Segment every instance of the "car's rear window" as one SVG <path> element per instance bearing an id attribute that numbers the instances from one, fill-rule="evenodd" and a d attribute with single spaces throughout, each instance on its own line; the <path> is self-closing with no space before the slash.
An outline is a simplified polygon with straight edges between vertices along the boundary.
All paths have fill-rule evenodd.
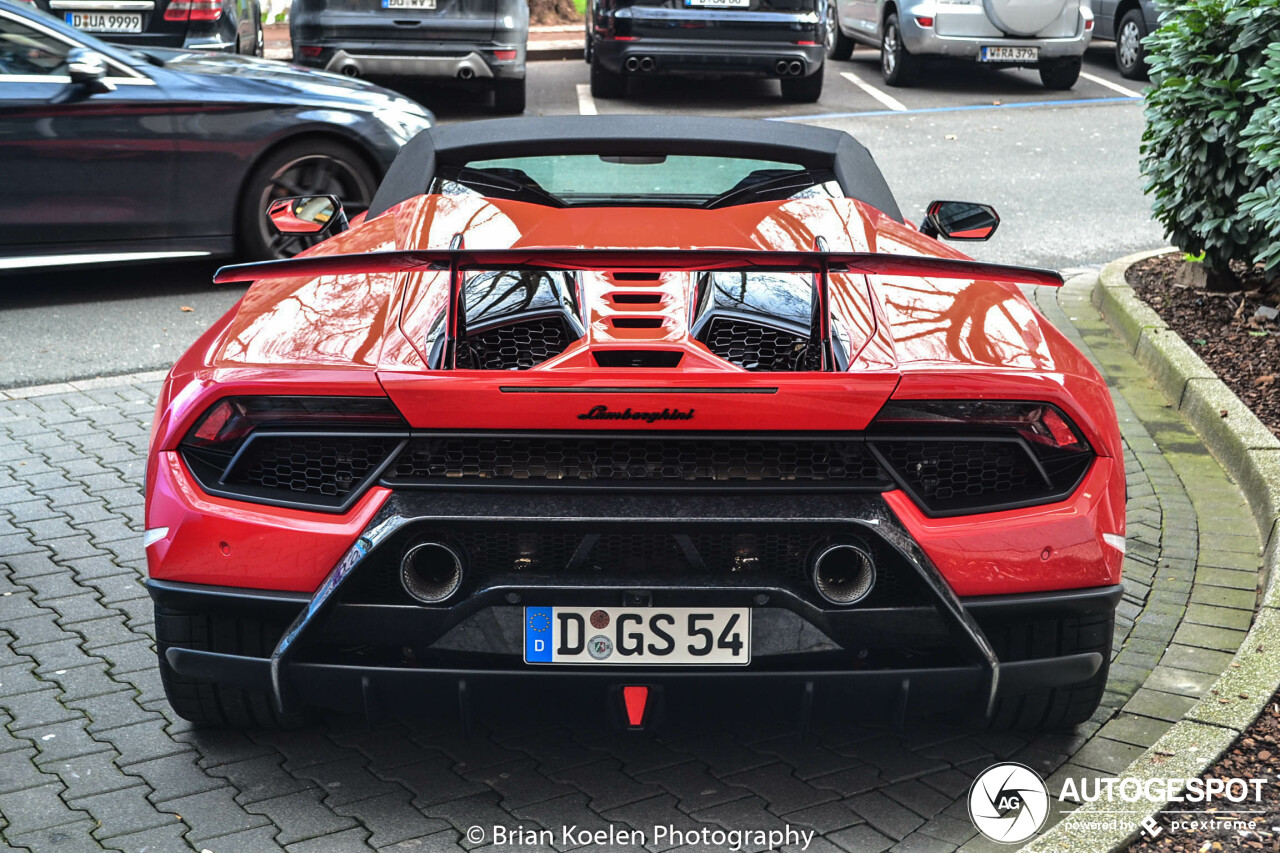
<path id="1" fill-rule="evenodd" d="M 695 155 L 622 156 L 565 154 L 476 160 L 441 177 L 475 190 L 490 189 L 483 185 L 492 180 L 495 189 L 510 188 L 544 196 L 545 201 L 568 205 L 601 203 L 700 204 L 753 187 L 795 182 L 798 187 L 820 184 L 830 176 L 814 173 L 795 163 L 769 160 Z M 437 191 L 449 192 L 451 188 L 443 185 Z"/>

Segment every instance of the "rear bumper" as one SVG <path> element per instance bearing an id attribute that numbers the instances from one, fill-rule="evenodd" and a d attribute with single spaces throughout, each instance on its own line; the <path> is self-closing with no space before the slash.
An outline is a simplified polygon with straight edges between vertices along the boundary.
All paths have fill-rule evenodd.
<path id="1" fill-rule="evenodd" d="M 326 71 L 364 76 L 430 78 L 444 78 L 466 80 L 518 76 L 517 70 L 524 70 L 524 48 L 505 48 L 517 51 L 517 59 L 503 63 L 501 67 L 481 50 L 467 50 L 450 47 L 447 55 L 402 55 L 350 53 L 341 49 L 333 51 L 324 67 Z"/>
<path id="2" fill-rule="evenodd" d="M 644 685 L 659 691 L 690 692 L 711 683 L 715 689 L 790 690 L 832 701 L 855 697 L 861 707 L 879 706 L 901 716 L 944 707 L 981 717 L 992 698 L 1081 682 L 1095 675 L 1104 662 L 1101 653 L 1092 652 L 999 663 L 999 680 L 992 691 L 991 671 L 981 664 L 913 668 L 863 669 L 821 667 L 810 670 L 788 667 L 645 669 L 495 665 L 447 667 L 358 666 L 312 661 L 240 656 L 173 647 L 165 650 L 166 661 L 177 673 L 277 695 L 283 707 L 299 704 L 370 713 L 418 703 L 438 706 L 442 693 L 463 697 L 477 689 L 564 688 L 610 691 L 625 685 Z M 1121 585 L 1084 590 L 975 598 L 962 601 L 963 609 L 979 623 L 1112 614 L 1122 594 Z M 303 594 L 204 586 L 152 580 L 147 587 L 157 605 L 196 612 L 221 610 L 269 618 L 301 614 L 315 602 Z"/>
<path id="3" fill-rule="evenodd" d="M 1083 56 L 1090 42 L 1093 30 L 1085 28 L 1085 22 L 1093 20 L 1091 11 L 1087 7 L 1081 9 L 1081 14 L 1075 35 L 1063 38 L 1023 38 L 1000 36 L 958 36 L 940 35 L 931 27 L 922 27 L 914 16 L 906 15 L 901 18 L 900 24 L 903 43 L 910 53 L 920 55 L 935 55 L 979 61 L 982 47 L 986 46 L 1038 48 L 1040 57 L 1046 59 Z"/>
<path id="4" fill-rule="evenodd" d="M 593 52 L 605 68 L 615 73 L 641 74 L 778 77 L 811 75 L 821 67 L 824 56 L 822 45 L 798 45 L 785 42 L 753 41 L 703 41 L 647 38 L 635 41 L 620 41 L 612 39 L 595 39 Z M 779 73 L 778 62 L 790 63 L 796 61 L 803 64 L 803 72 L 799 75 Z M 629 58 L 640 62 L 647 58 L 653 63 L 650 72 L 628 67 Z"/>

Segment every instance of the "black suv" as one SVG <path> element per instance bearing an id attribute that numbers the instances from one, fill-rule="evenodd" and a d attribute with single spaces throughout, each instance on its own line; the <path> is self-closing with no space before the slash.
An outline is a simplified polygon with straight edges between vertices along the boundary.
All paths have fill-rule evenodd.
<path id="1" fill-rule="evenodd" d="M 596 98 L 624 97 L 628 77 L 657 75 L 722 76 L 737 75 L 780 79 L 783 98 L 798 102 L 817 102 L 822 90 L 824 53 L 823 40 L 824 24 L 816 0 L 593 0 L 587 25 L 586 59 L 591 65 L 591 93 Z"/>
<path id="2" fill-rule="evenodd" d="M 529 18 L 527 0 L 293 0 L 289 17 L 294 63 L 357 77 L 440 79 L 493 88 L 495 109 L 502 113 L 522 113 L 525 107 L 525 73 Z"/>
<path id="3" fill-rule="evenodd" d="M 34 6 L 62 20 L 68 25 L 108 41 L 134 47 L 164 47 L 206 50 L 262 56 L 264 44 L 259 0 L 35 0 Z"/>

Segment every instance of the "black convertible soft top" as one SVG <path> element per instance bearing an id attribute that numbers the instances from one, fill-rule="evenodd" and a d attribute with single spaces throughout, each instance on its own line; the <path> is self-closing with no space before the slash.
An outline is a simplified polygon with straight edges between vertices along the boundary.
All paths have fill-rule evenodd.
<path id="1" fill-rule="evenodd" d="M 630 115 L 624 116 L 564 116 L 500 119 L 457 124 L 425 130 L 402 147 L 371 202 L 368 216 L 377 216 L 397 204 L 427 192 L 441 167 L 459 167 L 476 160 L 560 154 L 596 154 L 610 156 L 696 155 L 775 160 L 794 163 L 806 168 L 831 170 L 846 196 L 869 204 L 898 221 L 903 221 L 898 205 L 869 151 L 846 132 L 806 125 L 749 119 Z"/>

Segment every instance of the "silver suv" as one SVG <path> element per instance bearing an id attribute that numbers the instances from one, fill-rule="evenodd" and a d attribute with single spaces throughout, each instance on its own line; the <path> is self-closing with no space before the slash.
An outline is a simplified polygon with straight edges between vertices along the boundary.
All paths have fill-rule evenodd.
<path id="1" fill-rule="evenodd" d="M 1038 68 L 1042 82 L 1049 89 L 1070 89 L 1079 77 L 1083 55 L 1091 39 L 1094 20 L 1088 0 L 827 0 L 825 42 L 831 59 L 849 59 L 856 41 L 880 48 L 882 73 L 888 85 L 908 86 L 928 56 L 950 57 L 1000 65 Z"/>

